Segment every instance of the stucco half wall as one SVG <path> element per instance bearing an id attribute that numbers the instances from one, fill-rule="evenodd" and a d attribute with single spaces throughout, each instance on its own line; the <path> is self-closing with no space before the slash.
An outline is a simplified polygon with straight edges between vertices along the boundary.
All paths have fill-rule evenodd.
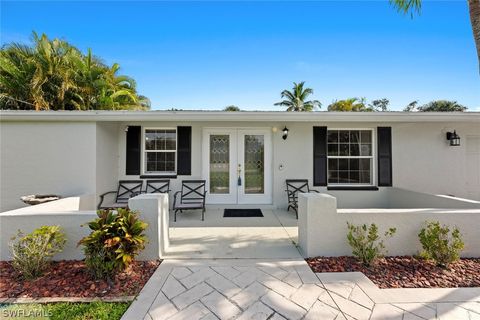
<path id="1" fill-rule="evenodd" d="M 42 226 L 50 225 L 57 225 L 61 227 L 66 236 L 66 243 L 62 252 L 55 255 L 54 260 L 60 260 L 83 259 L 83 255 L 82 248 L 77 246 L 78 241 L 90 233 L 87 223 L 91 221 L 97 217 L 96 212 L 90 209 L 96 195 L 85 195 L 83 196 L 70 197 L 51 202 L 4 212 L 0 213 L 0 260 L 11 260 L 10 250 L 9 249 L 10 240 L 20 229 L 25 235 Z"/>
<path id="2" fill-rule="evenodd" d="M 53 257 L 54 260 L 78 260 L 84 258 L 82 246 L 78 246 L 78 242 L 91 232 L 87 224 L 98 217 L 95 210 L 89 210 L 96 195 L 83 195 L 85 196 L 70 197 L 47 203 L 18 209 L 0 213 L 0 261 L 11 260 L 10 245 L 11 239 L 20 229 L 25 235 L 42 226 L 59 225 L 66 236 L 66 243 L 64 249 Z M 132 209 L 138 211 L 140 219 L 148 224 L 146 231 L 147 241 L 145 247 L 135 259 L 140 260 L 155 260 L 161 258 L 169 244 L 168 225 L 168 196 L 164 194 L 148 194 L 135 197 L 129 200 L 129 204 Z"/>
<path id="3" fill-rule="evenodd" d="M 397 229 L 394 237 L 384 241 L 389 255 L 417 255 L 422 249 L 417 235 L 427 221 L 438 221 L 443 224 L 459 227 L 466 247 L 462 253 L 462 257 L 480 257 L 480 202 L 465 204 L 464 209 L 433 208 L 437 203 L 446 206 L 446 200 L 441 198 L 438 203 L 431 201 L 432 206 L 419 208 L 412 207 L 394 208 L 346 209 L 337 209 L 337 200 L 334 196 L 326 194 L 300 194 L 299 199 L 299 220 L 298 224 L 299 240 L 299 245 L 305 257 L 351 255 L 352 250 L 347 241 L 347 222 L 358 225 L 375 223 L 379 228 L 380 234 L 392 227 Z"/>

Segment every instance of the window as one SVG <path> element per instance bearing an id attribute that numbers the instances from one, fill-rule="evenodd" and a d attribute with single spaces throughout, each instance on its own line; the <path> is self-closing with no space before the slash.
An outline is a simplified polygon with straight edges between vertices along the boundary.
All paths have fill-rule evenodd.
<path id="1" fill-rule="evenodd" d="M 357 185 L 371 185 L 373 182 L 373 134 L 372 130 L 328 130 L 327 136 L 328 152 L 328 184 Z"/>
<path id="2" fill-rule="evenodd" d="M 176 153 L 177 149 L 176 134 L 176 129 L 145 129 L 144 136 L 144 173 L 176 173 Z"/>

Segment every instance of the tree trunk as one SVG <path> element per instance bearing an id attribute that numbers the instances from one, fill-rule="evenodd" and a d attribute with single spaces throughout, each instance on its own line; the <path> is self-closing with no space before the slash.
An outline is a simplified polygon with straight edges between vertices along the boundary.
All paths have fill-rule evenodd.
<path id="1" fill-rule="evenodd" d="M 478 62 L 479 62 L 479 71 L 480 69 L 480 0 L 468 0 L 470 17 L 472 28 L 474 39 L 476 45 Z"/>

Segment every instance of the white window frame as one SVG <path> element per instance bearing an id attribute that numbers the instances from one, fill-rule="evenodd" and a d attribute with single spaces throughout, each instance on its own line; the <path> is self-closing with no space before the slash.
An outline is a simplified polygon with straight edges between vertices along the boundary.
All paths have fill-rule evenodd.
<path id="1" fill-rule="evenodd" d="M 150 175 L 154 176 L 163 175 L 167 176 L 172 175 L 177 175 L 177 164 L 178 142 L 178 132 L 176 127 L 142 127 L 142 142 L 141 165 L 141 169 L 142 175 Z M 175 131 L 175 150 L 160 150 L 156 151 L 152 150 L 147 151 L 145 143 L 146 142 L 145 138 L 147 130 L 170 130 Z M 175 152 L 175 166 L 174 171 L 160 171 L 150 172 L 146 171 L 146 166 L 145 162 L 146 158 L 146 152 Z"/>
<path id="2" fill-rule="evenodd" d="M 327 186 L 336 187 L 366 187 L 375 186 L 376 184 L 377 155 L 376 152 L 377 151 L 376 130 L 375 128 L 333 128 L 327 127 L 327 151 L 326 149 L 327 158 Z M 328 156 L 328 131 L 371 131 L 372 137 L 372 156 Z M 371 171 L 371 183 L 368 184 L 364 183 L 351 184 L 343 183 L 328 183 L 329 161 L 330 158 L 343 159 L 355 159 L 370 158 L 372 162 Z"/>

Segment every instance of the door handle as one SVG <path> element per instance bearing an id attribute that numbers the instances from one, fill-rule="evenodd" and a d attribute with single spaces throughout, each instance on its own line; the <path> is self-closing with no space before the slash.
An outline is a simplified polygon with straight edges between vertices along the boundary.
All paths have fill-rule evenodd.
<path id="1" fill-rule="evenodd" d="M 237 185 L 240 186 L 242 185 L 241 172 L 241 164 L 238 164 L 238 168 L 237 170 L 238 176 Z"/>

